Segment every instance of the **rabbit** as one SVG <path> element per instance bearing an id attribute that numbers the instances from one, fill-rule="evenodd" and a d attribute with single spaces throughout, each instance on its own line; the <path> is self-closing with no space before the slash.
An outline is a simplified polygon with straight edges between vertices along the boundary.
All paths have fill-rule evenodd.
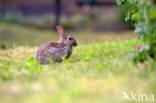
<path id="1" fill-rule="evenodd" d="M 36 53 L 35 56 L 35 60 L 39 61 L 40 64 L 50 64 L 50 61 L 47 59 L 51 59 L 55 62 L 62 62 L 62 56 L 65 56 L 65 59 L 67 59 L 71 56 L 72 52 L 72 48 L 78 45 L 77 44 L 77 43 L 75 39 L 71 36 L 66 35 L 64 31 L 64 28 L 62 26 L 58 26 L 56 27 L 58 32 L 60 36 L 60 38 L 58 42 L 49 42 L 42 45 L 38 48 Z"/>

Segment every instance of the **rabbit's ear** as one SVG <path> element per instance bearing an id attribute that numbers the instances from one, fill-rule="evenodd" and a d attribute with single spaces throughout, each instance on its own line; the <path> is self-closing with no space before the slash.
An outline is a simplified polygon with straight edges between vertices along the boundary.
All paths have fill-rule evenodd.
<path id="1" fill-rule="evenodd" d="M 60 35 L 64 35 L 65 34 L 64 30 L 62 26 L 57 26 L 56 29 L 57 27 L 57 31 Z"/>

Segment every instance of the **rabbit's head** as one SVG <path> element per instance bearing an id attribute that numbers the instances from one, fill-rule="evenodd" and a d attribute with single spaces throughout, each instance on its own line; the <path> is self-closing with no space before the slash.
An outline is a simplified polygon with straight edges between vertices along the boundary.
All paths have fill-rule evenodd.
<path id="1" fill-rule="evenodd" d="M 64 44 L 72 46 L 77 46 L 77 42 L 76 41 L 72 36 L 66 35 L 62 26 L 57 26 L 57 30 L 60 35 L 60 38 L 58 42 L 60 44 Z"/>

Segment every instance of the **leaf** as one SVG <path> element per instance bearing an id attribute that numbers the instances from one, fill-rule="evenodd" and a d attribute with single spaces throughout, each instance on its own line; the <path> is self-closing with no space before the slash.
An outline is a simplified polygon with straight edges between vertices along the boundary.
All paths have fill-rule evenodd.
<path id="1" fill-rule="evenodd" d="M 125 19 L 126 23 L 127 22 L 130 20 L 131 16 L 126 16 Z"/>
<path id="2" fill-rule="evenodd" d="M 127 1 L 125 0 L 116 0 L 117 4 L 120 5 L 125 3 Z"/>
<path id="3" fill-rule="evenodd" d="M 141 13 L 139 12 L 135 12 L 132 16 L 132 18 L 130 19 L 138 21 L 141 19 Z"/>

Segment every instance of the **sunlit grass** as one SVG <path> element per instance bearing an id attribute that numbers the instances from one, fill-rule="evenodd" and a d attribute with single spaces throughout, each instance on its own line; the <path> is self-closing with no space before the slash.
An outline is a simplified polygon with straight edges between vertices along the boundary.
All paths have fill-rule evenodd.
<path id="1" fill-rule="evenodd" d="M 41 65 L 33 59 L 34 52 L 36 51 L 36 46 L 42 43 L 50 40 L 54 40 L 53 35 L 57 40 L 57 36 L 54 32 L 44 31 L 39 32 L 39 31 L 32 29 L 24 28 L 16 26 L 14 27 L 6 25 L 2 26 L 1 32 L 8 27 L 14 33 L 16 38 L 10 38 L 10 41 L 6 39 L 0 40 L 3 44 L 4 43 L 9 46 L 7 50 L 0 50 L 0 82 L 1 86 L 0 91 L 0 102 L 5 103 L 74 103 L 106 103 L 104 102 L 113 103 L 129 103 L 132 101 L 122 100 L 122 91 L 129 93 L 132 91 L 136 92 L 141 92 L 149 94 L 151 93 L 156 94 L 155 83 L 156 85 L 155 75 L 156 75 L 155 71 L 144 71 L 136 72 L 137 66 L 132 63 L 131 59 L 126 58 L 134 52 L 137 45 L 142 44 L 142 42 L 136 39 L 130 40 L 134 36 L 124 35 L 125 33 L 129 35 L 129 32 L 125 32 L 119 36 L 116 36 L 115 33 L 112 33 L 104 35 L 101 33 L 97 33 L 97 36 L 93 34 L 89 35 L 90 32 L 83 32 L 77 35 L 74 35 L 80 43 L 78 47 L 74 48 L 73 54 L 69 60 L 64 60 L 63 63 L 52 63 L 49 65 Z M 28 32 L 32 33 L 32 35 L 27 35 Z M 13 46 L 12 43 L 16 43 L 16 46 Z M 33 38 L 37 38 L 36 40 Z M 39 35 L 36 34 L 39 33 Z"/>

